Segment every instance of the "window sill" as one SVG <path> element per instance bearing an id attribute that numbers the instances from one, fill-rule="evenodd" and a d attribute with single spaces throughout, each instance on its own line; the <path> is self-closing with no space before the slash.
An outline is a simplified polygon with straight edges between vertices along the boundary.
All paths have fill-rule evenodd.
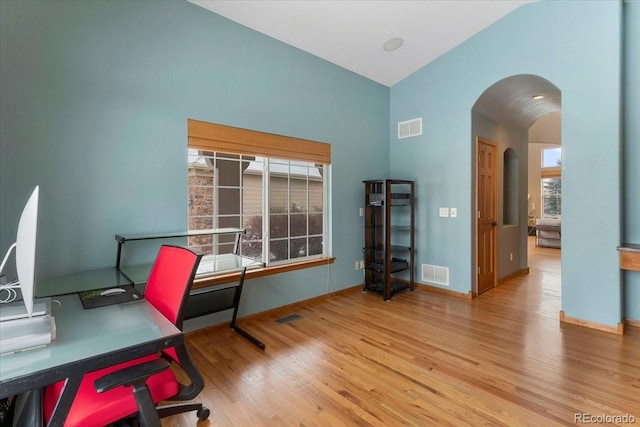
<path id="1" fill-rule="evenodd" d="M 292 271 L 320 266 L 334 263 L 335 258 L 331 257 L 332 258 L 324 258 L 282 265 L 266 267 L 263 268 L 247 270 L 245 274 L 245 280 Z M 237 282 L 240 278 L 240 273 L 236 272 L 234 273 L 217 275 L 213 277 L 208 277 L 200 279 L 196 279 L 193 284 L 192 289 L 199 289 L 222 284 Z"/>

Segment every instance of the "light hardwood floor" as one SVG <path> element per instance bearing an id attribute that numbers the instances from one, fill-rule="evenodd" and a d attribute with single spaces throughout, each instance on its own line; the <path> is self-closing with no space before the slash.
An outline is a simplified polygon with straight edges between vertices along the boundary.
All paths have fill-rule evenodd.
<path id="1" fill-rule="evenodd" d="M 560 298 L 559 250 L 530 247 L 530 275 L 516 277 L 471 301 L 432 293 L 419 288 L 414 292 L 397 295 L 390 301 L 358 289 L 321 301 L 302 303 L 278 312 L 265 313 L 239 322 L 266 343 L 266 351 L 259 350 L 226 327 L 212 327 L 188 335 L 189 349 L 206 380 L 206 388 L 197 398 L 211 409 L 211 418 L 198 426 L 437 426 L 538 426 L 575 425 L 577 413 L 596 417 L 631 415 L 640 426 L 640 329 L 629 327 L 624 337 L 559 322 Z M 162 426 L 195 426 L 194 413 L 165 419 Z M 297 313 L 301 318 L 282 325 L 275 319 Z"/>

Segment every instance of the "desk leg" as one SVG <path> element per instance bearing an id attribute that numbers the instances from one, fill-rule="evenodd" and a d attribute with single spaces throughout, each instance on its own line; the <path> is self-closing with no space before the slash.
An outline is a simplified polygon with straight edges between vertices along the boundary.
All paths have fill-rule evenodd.
<path id="1" fill-rule="evenodd" d="M 263 350 L 266 348 L 265 344 L 243 329 L 236 324 L 231 324 L 230 326 L 233 330 L 241 335 L 258 347 Z"/>
<path id="2" fill-rule="evenodd" d="M 13 426 L 23 426 L 42 427 L 44 422 L 42 414 L 43 414 L 42 389 L 38 388 L 22 393 L 16 397 L 15 406 L 15 411 L 13 415 Z"/>
<path id="3" fill-rule="evenodd" d="M 84 374 L 80 374 L 73 377 L 68 378 L 64 387 L 48 424 L 49 427 L 59 426 L 63 426 L 66 418 L 71 408 L 74 399 L 78 390 Z"/>
<path id="4" fill-rule="evenodd" d="M 233 313 L 232 320 L 230 324 L 231 329 L 232 329 L 238 333 L 258 347 L 263 350 L 266 348 L 265 344 L 243 329 L 237 325 L 236 320 L 245 276 L 246 268 L 244 268 L 241 273 L 239 284 L 235 289 L 233 308 Z"/>

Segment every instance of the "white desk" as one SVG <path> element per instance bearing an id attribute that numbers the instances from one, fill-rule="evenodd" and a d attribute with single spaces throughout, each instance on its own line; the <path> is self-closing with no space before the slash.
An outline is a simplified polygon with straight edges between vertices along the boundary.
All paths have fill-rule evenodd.
<path id="1" fill-rule="evenodd" d="M 46 347 L 0 357 L 0 398 L 43 387 L 61 380 L 68 379 L 67 384 L 50 422 L 52 426 L 62 426 L 84 374 L 99 369 L 149 354 L 153 354 L 163 349 L 175 346 L 184 342 L 184 334 L 145 300 L 141 300 L 91 309 L 84 309 L 77 294 L 70 294 L 52 298 L 61 302 L 61 306 L 52 303 L 52 314 L 55 318 L 57 334 L 56 340 Z"/>

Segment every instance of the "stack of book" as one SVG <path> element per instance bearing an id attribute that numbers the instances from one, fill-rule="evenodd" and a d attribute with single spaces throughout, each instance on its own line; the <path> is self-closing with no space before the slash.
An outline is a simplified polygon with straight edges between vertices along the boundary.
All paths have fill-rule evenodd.
<path id="1" fill-rule="evenodd" d="M 0 304 L 0 356 L 13 353 L 45 346 L 51 343 L 55 338 L 56 331 L 54 318 L 51 314 L 50 298 L 35 300 L 32 316 L 28 317 L 24 303 L 20 301 L 10 303 Z"/>

